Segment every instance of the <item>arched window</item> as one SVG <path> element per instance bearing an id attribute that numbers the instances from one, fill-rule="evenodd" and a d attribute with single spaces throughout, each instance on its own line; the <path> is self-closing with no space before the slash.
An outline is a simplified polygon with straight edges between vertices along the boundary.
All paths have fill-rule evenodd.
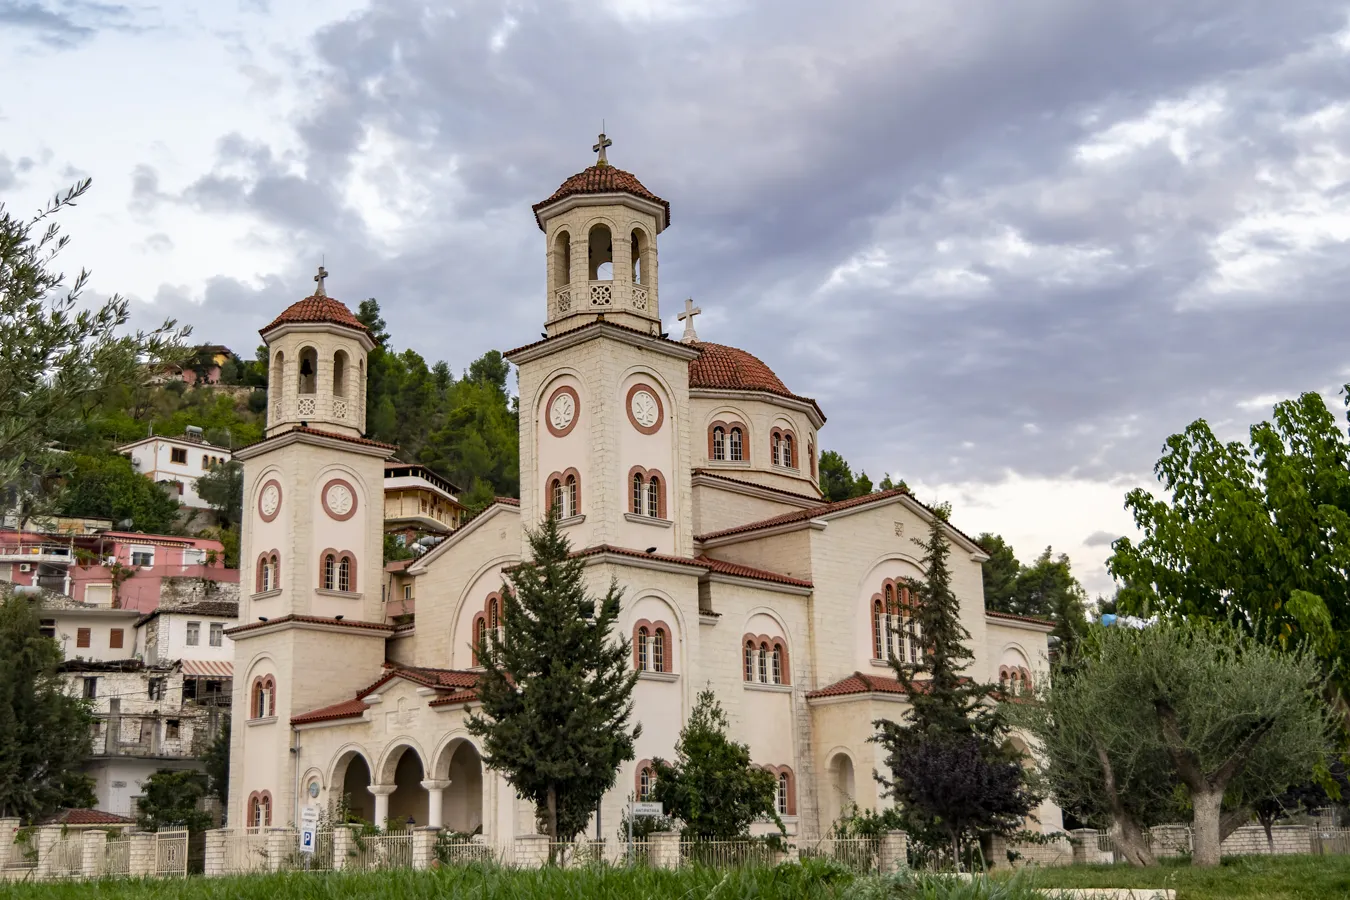
<path id="1" fill-rule="evenodd" d="M 648 482 L 647 487 L 647 500 L 646 515 L 652 518 L 661 518 L 660 501 L 660 479 L 654 475 Z"/>
<path id="2" fill-rule="evenodd" d="M 487 644 L 487 622 L 485 617 L 480 614 L 476 619 L 475 626 L 475 640 L 473 653 L 474 665 L 479 665 L 479 648 L 485 648 Z"/>
<path id="3" fill-rule="evenodd" d="M 775 645 L 771 652 L 771 663 L 772 683 L 777 684 L 783 684 L 783 679 L 782 652 L 779 646 Z"/>
<path id="4" fill-rule="evenodd" d="M 495 631 L 500 627 L 499 622 L 499 603 L 497 598 L 494 596 L 489 599 L 488 606 L 488 618 L 490 627 Z"/>
<path id="5" fill-rule="evenodd" d="M 767 642 L 761 642 L 758 649 L 758 682 L 767 684 L 769 680 L 768 665 L 769 650 Z"/>
<path id="6" fill-rule="evenodd" d="M 335 554 L 329 553 L 324 555 L 323 564 L 322 585 L 325 590 L 334 590 L 336 583 L 336 568 L 337 562 Z"/>
<path id="7" fill-rule="evenodd" d="M 743 452 L 743 432 L 740 427 L 734 426 L 730 430 L 729 435 L 728 458 L 733 461 L 741 461 L 744 459 Z"/>
<path id="8" fill-rule="evenodd" d="M 712 434 L 712 458 L 719 461 L 727 459 L 726 436 L 725 429 L 721 426 L 714 426 Z"/>
<path id="9" fill-rule="evenodd" d="M 271 827 L 271 796 L 265 792 L 257 801 L 258 808 L 257 827 Z"/>
<path id="10" fill-rule="evenodd" d="M 262 679 L 257 679 L 254 684 L 253 701 L 253 718 L 264 718 L 268 715 L 267 708 L 267 697 L 268 695 L 266 686 Z"/>
<path id="11" fill-rule="evenodd" d="M 590 230 L 588 237 L 588 263 L 589 279 L 593 281 L 602 280 L 613 280 L 613 252 L 611 232 L 605 224 L 596 224 Z"/>
<path id="12" fill-rule="evenodd" d="M 347 397 L 347 351 L 340 350 L 333 354 L 333 397 Z"/>
<path id="13" fill-rule="evenodd" d="M 635 514 L 641 515 L 643 510 L 644 491 L 645 483 L 643 475 L 639 472 L 632 475 L 632 507 L 631 511 Z"/>
<path id="14" fill-rule="evenodd" d="M 881 599 L 876 599 L 873 604 L 872 617 L 873 647 L 873 659 L 886 659 L 885 644 L 885 630 L 884 608 Z"/>
<path id="15" fill-rule="evenodd" d="M 551 491 L 551 510 L 556 512 L 557 518 L 566 518 L 563 503 L 563 490 L 561 478 L 554 478 L 551 482 L 550 493 Z"/>
<path id="16" fill-rule="evenodd" d="M 773 464 L 777 465 L 781 465 L 782 443 L 782 436 L 780 432 L 774 431 L 771 436 L 771 456 Z"/>
<path id="17" fill-rule="evenodd" d="M 646 801 L 650 799 L 655 783 L 655 775 L 654 770 L 650 765 L 640 764 L 638 771 L 637 796 L 640 801 Z"/>
<path id="18" fill-rule="evenodd" d="M 814 449 L 814 444 L 812 440 L 808 438 L 807 445 L 807 453 L 809 458 L 810 474 L 813 480 L 817 478 L 817 456 Z"/>
<path id="19" fill-rule="evenodd" d="M 784 434 L 782 439 L 783 441 L 783 457 L 782 464 L 787 467 L 796 468 L 793 450 L 793 439 L 791 434 Z"/>
<path id="20" fill-rule="evenodd" d="M 570 232 L 561 229 L 555 237 L 554 246 L 554 261 L 556 276 L 555 290 L 571 283 L 571 243 Z"/>
<path id="21" fill-rule="evenodd" d="M 337 590 L 343 592 L 350 592 L 352 587 L 351 578 L 351 564 L 352 560 L 350 556 L 343 555 L 338 562 L 337 571 Z"/>
<path id="22" fill-rule="evenodd" d="M 748 640 L 745 645 L 744 650 L 744 681 L 749 682 L 754 682 L 755 662 L 755 645 L 753 640 Z"/>
<path id="23" fill-rule="evenodd" d="M 317 371 L 317 354 L 314 347 L 306 347 L 301 350 L 298 377 L 298 393 L 303 394 L 315 394 Z"/>
<path id="24" fill-rule="evenodd" d="M 568 517 L 576 515 L 578 510 L 577 483 L 576 475 L 568 474 L 564 486 L 564 499 L 565 515 Z"/>
<path id="25" fill-rule="evenodd" d="M 640 671 L 649 671 L 649 630 L 644 626 L 638 629 L 636 642 L 637 646 L 638 665 L 637 666 Z"/>
<path id="26" fill-rule="evenodd" d="M 260 593 L 270 592 L 273 588 L 273 574 L 270 562 L 266 555 L 262 555 L 258 557 L 257 565 L 257 569 L 255 581 L 255 592 Z"/>
<path id="27" fill-rule="evenodd" d="M 659 672 L 667 671 L 665 663 L 666 651 L 665 629 L 658 627 L 653 632 L 651 655 L 652 671 Z"/>
<path id="28" fill-rule="evenodd" d="M 776 787 L 776 805 L 777 811 L 780 816 L 785 816 L 789 814 L 789 800 L 790 782 L 789 775 L 785 772 L 779 772 Z"/>
<path id="29" fill-rule="evenodd" d="M 631 234 L 630 248 L 632 264 L 632 283 L 637 284 L 645 284 L 648 277 L 644 270 L 647 256 L 648 242 L 644 232 L 638 229 L 634 229 Z"/>

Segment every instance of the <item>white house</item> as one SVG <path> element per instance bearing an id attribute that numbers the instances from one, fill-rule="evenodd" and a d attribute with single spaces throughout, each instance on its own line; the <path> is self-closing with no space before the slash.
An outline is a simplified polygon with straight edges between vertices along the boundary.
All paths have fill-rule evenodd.
<path id="1" fill-rule="evenodd" d="M 137 471 L 154 481 L 165 485 L 179 500 L 180 505 L 195 508 L 209 508 L 209 504 L 200 498 L 196 491 L 197 480 L 214 466 L 231 461 L 232 453 L 229 449 L 212 445 L 203 440 L 199 429 L 190 430 L 181 437 L 151 436 L 117 447 L 118 452 L 129 457 Z"/>

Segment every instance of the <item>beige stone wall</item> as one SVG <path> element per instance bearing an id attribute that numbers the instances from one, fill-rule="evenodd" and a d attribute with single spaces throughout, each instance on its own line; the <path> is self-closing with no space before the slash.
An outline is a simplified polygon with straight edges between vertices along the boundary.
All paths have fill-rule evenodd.
<path id="1" fill-rule="evenodd" d="M 284 333 L 273 332 L 267 341 L 270 353 L 268 431 L 269 436 L 303 421 L 315 427 L 357 437 L 365 430 L 365 367 L 366 353 L 359 338 L 352 331 L 334 326 L 307 325 L 303 329 L 295 327 L 281 329 Z M 314 394 L 300 394 L 298 380 L 301 351 L 312 346 L 318 359 Z M 345 386 L 342 397 L 334 394 L 334 359 L 338 350 L 347 354 Z"/>
<path id="2" fill-rule="evenodd" d="M 877 732 L 872 722 L 878 719 L 901 720 L 909 704 L 901 697 L 876 698 L 864 695 L 813 701 L 810 712 L 815 739 L 811 753 L 812 770 L 819 774 L 813 784 L 817 803 L 821 811 L 820 826 L 823 833 L 836 818 L 850 799 L 861 809 L 881 809 L 892 804 L 883 795 L 873 773 L 884 769 L 884 749 L 868 739 Z"/>
<path id="3" fill-rule="evenodd" d="M 795 493 L 819 496 L 818 482 L 812 473 L 808 444 L 819 454 L 818 437 L 808 414 L 788 404 L 765 399 L 773 395 L 748 393 L 730 400 L 722 391 L 693 390 L 690 403 L 693 432 L 690 437 L 694 465 L 736 478 Z M 712 460 L 709 450 L 709 433 L 714 421 L 738 421 L 749 429 L 745 444 L 747 460 L 742 462 Z M 776 465 L 772 458 L 771 431 L 776 427 L 789 428 L 796 436 L 797 467 L 791 468 Z"/>
<path id="4" fill-rule="evenodd" d="M 546 220 L 545 248 L 547 263 L 546 295 L 547 327 L 551 335 L 589 323 L 600 312 L 609 320 L 656 334 L 660 329 L 657 245 L 658 223 L 654 214 L 622 200 L 595 205 L 577 206 Z M 591 229 L 597 226 L 608 227 L 612 236 L 613 276 L 608 286 L 610 302 L 604 305 L 593 304 L 590 288 L 592 281 L 588 267 L 588 242 Z M 640 284 L 633 283 L 631 237 L 635 228 L 645 235 L 649 248 Z M 559 236 L 565 234 L 570 243 L 570 271 L 564 271 L 563 257 L 557 250 Z M 560 299 L 559 290 L 568 290 L 566 305 Z"/>
<path id="5" fill-rule="evenodd" d="M 693 531 L 697 536 L 795 511 L 801 508 L 799 504 L 786 503 L 761 497 L 751 496 L 731 489 L 721 488 L 713 484 L 705 483 L 692 487 L 693 519 Z M 742 477 L 738 474 L 727 473 L 734 477 Z"/>
<path id="6" fill-rule="evenodd" d="M 988 619 L 986 627 L 986 653 L 980 655 L 981 661 L 985 663 L 981 677 L 990 682 L 997 682 L 1000 666 L 1025 666 L 1032 674 L 1034 684 L 1048 677 L 1049 664 L 1047 636 L 1045 629 L 1035 626 L 1026 626 L 1004 620 Z"/>

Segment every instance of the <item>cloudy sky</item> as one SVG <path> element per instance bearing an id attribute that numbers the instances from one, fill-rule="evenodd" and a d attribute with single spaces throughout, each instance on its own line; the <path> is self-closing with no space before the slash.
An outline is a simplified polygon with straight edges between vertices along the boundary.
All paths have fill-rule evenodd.
<path id="1" fill-rule="evenodd" d="M 660 239 L 666 325 L 686 295 L 703 306 L 699 336 L 756 352 L 797 392 L 817 397 L 831 419 L 821 439 L 878 480 L 885 471 L 907 479 L 925 500 L 951 499 L 963 529 L 1002 531 L 1026 560 L 1048 543 L 1069 553 L 1090 592 L 1109 590 L 1108 540 L 1131 529 L 1120 500 L 1128 487 L 1147 483 L 1164 438 L 1198 416 L 1236 437 L 1277 399 L 1316 389 L 1333 401 L 1350 374 L 1343 315 L 1350 276 L 1350 10 L 1333 2 L 1228 0 L 1152 3 L 1075 0 L 850 0 L 541 0 L 521 3 L 388 0 L 0 1 L 0 198 L 25 211 L 80 175 L 95 178 L 90 198 L 68 216 L 68 268 L 91 267 L 96 290 L 130 295 L 142 325 L 172 315 L 195 326 L 195 336 L 251 355 L 260 325 L 311 289 L 314 266 L 326 257 L 330 292 L 349 303 L 378 296 L 396 343 L 461 369 L 486 349 L 515 347 L 537 335 L 543 316 L 543 242 L 528 208 L 586 164 L 602 118 L 614 143 L 609 157 L 673 204 L 672 227 Z"/>

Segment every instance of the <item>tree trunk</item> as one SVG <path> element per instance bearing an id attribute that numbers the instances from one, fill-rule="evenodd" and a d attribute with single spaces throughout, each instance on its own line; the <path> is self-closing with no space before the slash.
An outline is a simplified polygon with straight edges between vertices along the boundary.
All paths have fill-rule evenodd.
<path id="1" fill-rule="evenodd" d="M 1268 820 L 1261 823 L 1267 839 L 1268 849 L 1269 854 L 1274 855 L 1273 830 L 1273 820 Z"/>
<path id="2" fill-rule="evenodd" d="M 1194 813 L 1192 830 L 1193 852 L 1192 865 L 1199 867 L 1214 867 L 1219 865 L 1221 856 L 1221 807 L 1223 790 L 1198 791 L 1191 789 L 1191 797 Z"/>
<path id="3" fill-rule="evenodd" d="M 1240 827 L 1248 823 L 1251 817 L 1251 809 L 1247 805 L 1222 813 L 1220 821 L 1220 841 L 1226 840 L 1230 835 Z"/>
<path id="4" fill-rule="evenodd" d="M 960 840 L 958 832 L 953 830 L 949 832 L 951 839 L 952 849 L 954 854 L 953 859 L 954 871 L 961 872 Z"/>
<path id="5" fill-rule="evenodd" d="M 547 794 L 547 811 L 548 819 L 547 826 L 550 843 L 549 852 L 549 865 L 555 865 L 555 857 L 558 839 L 557 793 L 555 785 L 550 785 Z"/>
<path id="6" fill-rule="evenodd" d="M 1125 859 L 1128 864 L 1137 867 L 1157 867 L 1157 860 L 1146 841 L 1142 830 L 1132 817 L 1122 811 L 1114 815 L 1111 831 L 1112 840 L 1117 850 Z"/>

